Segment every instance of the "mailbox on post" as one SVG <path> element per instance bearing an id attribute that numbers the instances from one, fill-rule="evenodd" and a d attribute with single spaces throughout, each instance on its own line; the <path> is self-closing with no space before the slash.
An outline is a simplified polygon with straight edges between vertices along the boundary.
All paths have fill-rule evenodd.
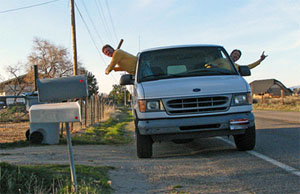
<path id="1" fill-rule="evenodd" d="M 66 102 L 67 100 L 71 100 L 75 99 L 84 98 L 88 96 L 88 91 L 87 80 L 86 76 L 81 75 L 79 76 L 64 77 L 62 78 L 38 79 L 37 81 L 38 97 L 39 101 L 45 104 L 40 104 L 32 105 L 29 110 L 30 122 L 30 132 L 29 139 L 34 143 L 53 144 L 57 144 L 59 140 L 59 123 L 64 122 L 81 122 L 81 117 L 80 106 L 78 102 Z"/>
<path id="2" fill-rule="evenodd" d="M 59 122 L 66 122 L 66 129 L 69 152 L 71 175 L 71 179 L 72 183 L 75 188 L 75 191 L 77 191 L 77 184 L 74 161 L 73 157 L 72 148 L 71 137 L 69 127 L 69 122 L 81 122 L 81 117 L 80 106 L 78 102 L 73 101 L 75 99 L 84 98 L 88 96 L 88 89 L 87 80 L 86 76 L 71 76 L 73 77 L 68 77 L 52 79 L 47 79 L 37 80 L 37 87 L 38 91 L 39 101 L 46 104 L 40 104 L 32 105 L 29 110 L 30 122 L 30 130 L 29 139 L 33 142 L 37 143 L 52 144 L 57 144 L 59 141 Z M 70 102 L 65 102 L 68 100 L 73 100 Z"/>

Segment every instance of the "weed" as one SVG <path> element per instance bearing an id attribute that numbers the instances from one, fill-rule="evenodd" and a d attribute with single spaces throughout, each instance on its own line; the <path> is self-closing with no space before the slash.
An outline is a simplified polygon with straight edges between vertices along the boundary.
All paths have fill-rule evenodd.
<path id="1" fill-rule="evenodd" d="M 68 165 L 51 165 L 19 166 L 13 165 L 6 163 L 0 163 L 0 193 L 25 193 L 44 194 L 48 193 L 57 194 L 67 194 L 71 193 L 70 182 L 70 170 Z M 112 167 L 95 167 L 80 165 L 76 165 L 76 170 L 78 182 L 78 193 L 111 193 L 111 188 L 109 184 L 107 173 L 109 169 L 112 169 Z"/>

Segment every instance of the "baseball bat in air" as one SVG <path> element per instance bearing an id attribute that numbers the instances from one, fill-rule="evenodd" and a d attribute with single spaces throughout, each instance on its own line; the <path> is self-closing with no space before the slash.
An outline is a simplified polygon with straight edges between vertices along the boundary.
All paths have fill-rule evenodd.
<path id="1" fill-rule="evenodd" d="M 120 49 L 122 45 L 123 41 L 123 39 L 121 39 L 118 45 L 117 49 Z"/>

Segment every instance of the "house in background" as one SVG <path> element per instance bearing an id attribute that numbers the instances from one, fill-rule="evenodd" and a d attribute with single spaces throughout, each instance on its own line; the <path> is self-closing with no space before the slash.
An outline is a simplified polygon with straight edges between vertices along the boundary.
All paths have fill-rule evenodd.
<path id="1" fill-rule="evenodd" d="M 250 83 L 251 88 L 253 96 L 254 95 L 264 95 L 272 97 L 282 97 L 282 95 L 287 96 L 293 95 L 292 94 L 293 92 L 285 86 L 279 81 L 275 79 L 267 79 L 265 80 L 256 80 Z"/>
<path id="2" fill-rule="evenodd" d="M 33 84 L 28 84 L 27 80 L 26 82 L 27 74 L 19 76 L 16 78 L 10 79 L 3 82 L 0 82 L 0 96 L 17 96 L 25 92 L 31 92 L 35 89 L 34 88 Z"/>

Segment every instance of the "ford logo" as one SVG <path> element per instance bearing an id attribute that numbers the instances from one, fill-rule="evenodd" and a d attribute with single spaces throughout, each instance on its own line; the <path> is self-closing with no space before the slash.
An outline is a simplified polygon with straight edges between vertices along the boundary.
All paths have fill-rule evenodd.
<path id="1" fill-rule="evenodd" d="M 196 88 L 192 90 L 194 91 L 192 92 L 200 92 L 202 90 L 198 88 Z"/>

